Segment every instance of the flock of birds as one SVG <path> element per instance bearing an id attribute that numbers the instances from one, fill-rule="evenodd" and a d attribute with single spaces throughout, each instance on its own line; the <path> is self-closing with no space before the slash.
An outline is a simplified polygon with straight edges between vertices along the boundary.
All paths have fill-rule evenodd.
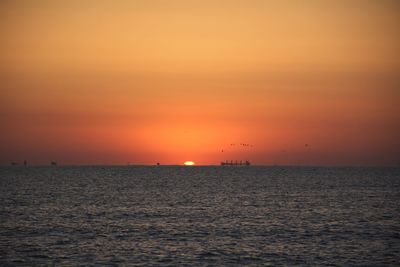
<path id="1" fill-rule="evenodd" d="M 237 143 L 231 143 L 230 145 L 231 147 L 235 146 L 240 147 L 252 147 L 255 145 L 246 143 L 241 143 L 235 144 Z M 222 149 L 221 152 L 224 152 L 224 149 Z"/>
<path id="2" fill-rule="evenodd" d="M 244 147 L 254 147 L 254 145 L 252 144 L 245 143 L 241 143 L 235 144 L 237 143 L 231 143 L 230 145 L 231 147 L 236 146 L 241 147 L 239 146 Z M 309 144 L 307 143 L 303 145 L 307 148 L 309 147 Z M 282 152 L 286 152 L 286 150 L 282 150 Z M 224 152 L 224 149 L 222 149 L 221 152 Z"/>
<path id="3" fill-rule="evenodd" d="M 253 145 L 251 144 L 241 143 L 239 144 L 231 143 L 230 146 L 237 146 L 235 145 L 244 146 L 248 146 L 253 147 Z"/>

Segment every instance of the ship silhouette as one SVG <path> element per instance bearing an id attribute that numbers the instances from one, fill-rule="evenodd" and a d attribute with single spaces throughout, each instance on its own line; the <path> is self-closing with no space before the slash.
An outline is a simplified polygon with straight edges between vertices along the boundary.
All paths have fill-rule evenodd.
<path id="1" fill-rule="evenodd" d="M 226 160 L 224 163 L 223 161 L 219 164 L 222 166 L 250 166 L 251 164 L 248 160 L 244 161 L 240 160 L 241 161 L 235 160 L 236 161 L 231 160 L 231 161 Z"/>

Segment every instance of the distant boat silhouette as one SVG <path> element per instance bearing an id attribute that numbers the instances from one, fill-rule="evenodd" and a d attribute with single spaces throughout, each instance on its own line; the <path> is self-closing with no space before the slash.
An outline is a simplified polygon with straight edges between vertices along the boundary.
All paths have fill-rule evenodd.
<path id="1" fill-rule="evenodd" d="M 50 165 L 53 166 L 57 166 L 57 162 L 53 161 L 52 161 Z"/>
<path id="2" fill-rule="evenodd" d="M 242 161 L 241 159 L 240 161 L 234 160 L 236 161 L 231 160 L 230 163 L 227 159 L 224 163 L 223 161 L 219 164 L 222 166 L 249 166 L 252 164 L 247 160 L 243 162 Z"/>

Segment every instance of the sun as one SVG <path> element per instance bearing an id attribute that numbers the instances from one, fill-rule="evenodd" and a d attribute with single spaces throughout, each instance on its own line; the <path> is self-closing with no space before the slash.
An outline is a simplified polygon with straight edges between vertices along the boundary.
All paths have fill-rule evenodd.
<path id="1" fill-rule="evenodd" d="M 195 162 L 191 161 L 188 161 L 184 162 L 185 167 L 186 166 L 190 166 L 195 165 Z"/>

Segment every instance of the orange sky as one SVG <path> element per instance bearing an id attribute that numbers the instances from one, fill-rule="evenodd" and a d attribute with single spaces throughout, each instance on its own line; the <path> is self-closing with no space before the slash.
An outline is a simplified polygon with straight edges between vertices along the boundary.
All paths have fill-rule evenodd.
<path id="1" fill-rule="evenodd" d="M 251 160 L 255 164 L 343 165 L 400 165 L 400 55 L 400 4 L 395 0 L 335 1 L 190 0 L 118 1 L 0 1 L 0 164 L 26 160 L 33 164 L 48 164 L 52 159 L 64 164 L 125 164 L 129 162 L 139 164 L 181 164 L 188 159 L 200 164 L 216 164 L 225 159 Z M 253 147 L 230 146 L 231 143 L 250 143 Z"/>

